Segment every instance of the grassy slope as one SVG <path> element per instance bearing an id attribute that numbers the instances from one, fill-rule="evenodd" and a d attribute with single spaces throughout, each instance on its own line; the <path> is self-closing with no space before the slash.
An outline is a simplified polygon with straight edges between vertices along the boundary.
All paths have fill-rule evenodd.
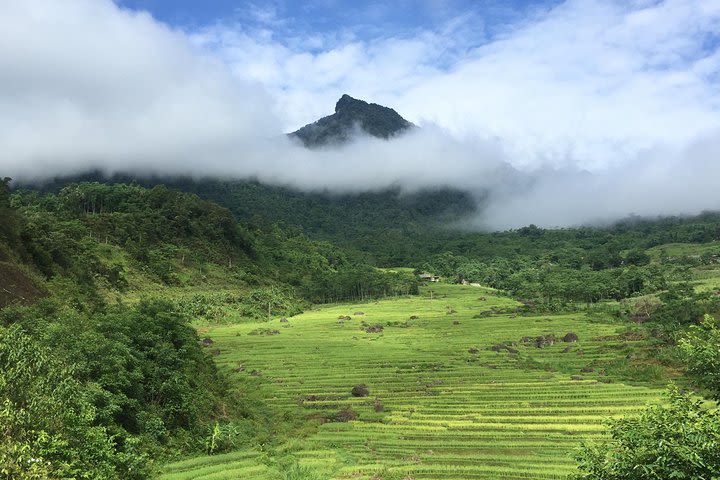
<path id="1" fill-rule="evenodd" d="M 145 298 L 161 298 L 173 301 L 192 298 L 199 295 L 213 296 L 234 295 L 246 294 L 251 288 L 234 276 L 232 270 L 213 263 L 198 264 L 190 261 L 182 262 L 178 259 L 174 259 L 172 272 L 178 280 L 178 285 L 167 285 L 136 261 L 122 248 L 116 245 L 108 244 L 97 244 L 96 253 L 101 263 L 105 265 L 116 265 L 122 267 L 123 277 L 127 282 L 127 287 L 122 291 L 113 288 L 101 279 L 97 279 L 97 285 L 99 292 L 108 303 L 112 303 L 120 301 L 130 304 L 134 304 Z M 221 317 L 228 316 L 229 312 L 221 311 Z"/>
<path id="2" fill-rule="evenodd" d="M 426 288 L 422 298 L 390 299 L 371 304 L 326 306 L 290 319 L 289 323 L 249 323 L 212 327 L 207 332 L 221 352 L 216 361 L 229 371 L 242 362 L 246 371 L 231 374 L 241 385 L 254 385 L 277 411 L 300 411 L 316 426 L 306 438 L 290 440 L 281 449 L 317 476 L 282 477 L 283 473 L 273 468 L 272 455 L 249 452 L 192 459 L 167 466 L 163 479 L 296 478 L 440 478 L 506 478 L 513 479 L 562 478 L 573 470 L 572 450 L 583 440 L 601 435 L 603 418 L 633 412 L 658 399 L 663 378 L 654 386 L 632 386 L 607 377 L 636 368 L 643 376 L 645 365 L 626 361 L 627 353 L 640 350 L 644 342 L 610 338 L 625 327 L 618 323 L 590 320 L 582 314 L 530 317 L 501 314 L 472 319 L 476 313 L 495 307 L 512 307 L 514 302 L 481 287 L 436 285 L 432 301 Z M 581 338 L 576 344 L 559 343 L 544 349 L 519 344 L 517 354 L 491 351 L 492 345 L 550 333 L 561 337 L 572 330 Z M 349 405 L 359 414 L 358 421 L 321 423 Z M 362 399 L 350 396 L 351 386 L 362 383 L 369 386 L 370 395 Z M 385 324 L 383 333 L 367 333 L 359 327 L 362 322 Z M 248 335 L 258 327 L 281 330 L 279 336 Z M 373 405 L 378 398 L 385 410 L 376 413 Z M 338 322 L 339 315 L 351 315 L 353 320 Z M 249 374 L 253 369 L 262 373 L 256 378 Z M 595 372 L 579 372 L 590 365 Z M 458 312 L 448 316 L 448 305 Z M 480 350 L 475 354 L 467 352 L 472 346 Z M 352 315 L 362 309 L 364 316 Z"/>
<path id="3" fill-rule="evenodd" d="M 668 257 L 699 256 L 703 254 L 720 254 L 720 243 L 714 242 L 701 244 L 693 243 L 677 243 L 665 244 L 654 247 L 647 250 L 647 254 L 656 261 L 662 257 Z"/>
<path id="4" fill-rule="evenodd" d="M 704 255 L 720 255 L 720 242 L 700 243 L 674 243 L 662 245 L 648 249 L 646 253 L 650 256 L 653 261 L 659 262 L 661 258 L 668 258 L 671 260 L 675 260 L 684 258 L 698 260 Z M 690 269 L 691 281 L 697 291 L 716 291 L 720 285 L 720 263 L 716 260 L 708 265 L 696 266 Z"/>

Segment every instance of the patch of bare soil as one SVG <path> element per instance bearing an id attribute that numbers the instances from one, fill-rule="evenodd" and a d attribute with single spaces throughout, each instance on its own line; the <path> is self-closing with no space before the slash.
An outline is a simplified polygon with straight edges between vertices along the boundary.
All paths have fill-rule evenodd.
<path id="1" fill-rule="evenodd" d="M 37 285 L 20 269 L 12 264 L 4 262 L 0 262 L 0 308 L 10 305 L 29 305 L 46 295 L 46 291 Z"/>

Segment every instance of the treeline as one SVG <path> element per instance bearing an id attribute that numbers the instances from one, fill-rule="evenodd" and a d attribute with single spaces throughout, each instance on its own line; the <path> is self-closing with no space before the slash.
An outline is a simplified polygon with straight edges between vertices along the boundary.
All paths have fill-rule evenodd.
<path id="1" fill-rule="evenodd" d="M 35 191 L 23 190 L 12 194 L 11 203 L 23 217 L 21 236 L 23 241 L 23 256 L 47 276 L 58 274 L 71 274 L 77 279 L 88 280 L 87 275 L 102 274 L 94 247 L 100 244 L 112 244 L 120 247 L 134 259 L 146 265 L 166 283 L 174 282 L 167 263 L 176 258 L 184 262 L 245 263 L 254 255 L 251 233 L 237 224 L 231 214 L 225 209 L 196 197 L 159 186 L 151 189 L 130 185 L 105 185 L 97 183 L 68 185 L 56 194 L 43 195 Z"/>
<path id="2" fill-rule="evenodd" d="M 160 186 L 148 189 L 137 185 L 89 183 L 69 184 L 55 193 L 42 193 L 32 190 L 18 190 L 8 199 L 6 182 L 4 200 L 6 217 L 13 220 L 4 223 L 4 248 L 24 262 L 32 265 L 47 278 L 64 277 L 86 286 L 101 284 L 120 291 L 128 287 L 127 273 L 136 268 L 166 285 L 201 284 L 211 266 L 215 265 L 227 278 L 234 279 L 239 287 L 258 288 L 273 284 L 289 287 L 295 296 L 314 302 L 364 298 L 417 291 L 416 279 L 411 275 L 389 274 L 366 265 L 362 258 L 327 242 L 311 240 L 299 230 L 275 225 L 251 226 L 238 223 L 229 210 L 190 194 Z M 120 255 L 109 253 L 105 245 L 119 249 Z M 330 287 L 332 295 L 321 294 Z"/>
<path id="3" fill-rule="evenodd" d="M 159 185 L 149 189 L 135 184 L 108 185 L 95 182 L 66 185 L 53 194 L 23 189 L 4 199 L 3 242 L 49 278 L 59 273 L 82 284 L 101 282 L 119 290 L 127 287 L 127 263 L 99 252 L 104 243 L 120 247 L 138 267 L 169 286 L 202 281 L 204 273 L 188 279 L 187 268 L 204 271 L 213 264 L 240 284 L 254 289 L 273 284 L 289 288 L 289 297 L 314 302 L 353 300 L 416 292 L 416 278 L 406 273 L 389 273 L 373 268 L 389 261 L 413 265 L 456 281 L 465 280 L 495 287 L 520 298 L 534 299 L 552 307 L 574 302 L 595 302 L 605 299 L 620 299 L 664 290 L 669 283 L 687 279 L 687 267 L 717 260 L 720 250 L 695 258 L 650 258 L 646 249 L 670 242 L 710 242 L 720 238 L 720 214 L 710 213 L 691 218 L 629 219 L 608 227 L 547 230 L 532 225 L 517 230 L 487 234 L 444 230 L 431 222 L 446 213 L 468 211 L 467 199 L 448 190 L 409 198 L 394 192 L 349 196 L 304 194 L 251 182 L 175 181 L 183 186 L 226 199 L 246 198 L 262 221 L 237 222 L 230 210 L 195 196 Z M 352 244 L 350 249 L 307 237 L 302 227 L 272 224 L 257 212 L 291 221 L 291 212 L 277 212 L 290 205 L 297 211 L 296 223 L 307 223 L 312 215 L 319 223 L 311 229 L 339 239 L 342 222 L 358 236 L 344 239 Z M 405 215 L 393 215 L 403 204 L 407 207 Z M 248 206 L 243 206 L 242 217 L 251 217 Z M 369 233 L 362 233 L 363 220 Z M 423 239 L 419 247 L 412 239 Z M 330 204 L 332 211 L 321 213 Z"/>
<path id="4" fill-rule="evenodd" d="M 163 185 L 192 193 L 228 208 L 239 221 L 254 228 L 266 229 L 278 224 L 283 230 L 293 228 L 314 239 L 328 241 L 355 255 L 360 255 L 363 261 L 378 266 L 405 265 L 422 258 L 450 237 L 443 234 L 443 225 L 460 220 L 475 209 L 475 202 L 471 194 L 451 188 L 441 188 L 412 193 L 403 192 L 400 188 L 390 188 L 379 191 L 352 193 L 321 191 L 308 192 L 286 187 L 269 185 L 251 180 L 227 180 L 142 176 L 130 174 L 115 174 L 109 178 L 97 170 L 72 177 L 59 178 L 32 188 L 51 193 L 57 192 L 72 182 L 137 183 L 148 188 Z M 429 245 L 427 241 L 439 242 L 437 246 Z"/>
<path id="5" fill-rule="evenodd" d="M 485 200 L 458 189 L 448 188 L 431 189 L 409 193 L 393 188 L 375 192 L 353 193 L 305 192 L 286 187 L 266 185 L 255 181 L 233 181 L 178 179 L 147 179 L 142 181 L 149 185 L 171 182 L 174 187 L 197 194 L 228 208 L 239 220 L 254 225 L 277 223 L 285 228 L 296 227 L 311 238 L 326 240 L 347 250 L 359 252 L 373 265 L 383 267 L 420 264 L 432 256 L 448 251 L 474 259 L 483 260 L 496 257 L 511 258 L 521 255 L 537 258 L 557 252 L 576 265 L 587 264 L 595 270 L 619 265 L 631 250 L 638 253 L 653 247 L 670 243 L 706 243 L 720 239 L 720 212 L 709 212 L 695 216 L 646 218 L 633 216 L 607 225 L 554 229 L 547 229 L 531 225 L 503 232 L 479 232 L 464 228 L 466 220 L 482 214 Z"/>
<path id="6" fill-rule="evenodd" d="M 524 256 L 539 258 L 549 254 L 561 255 L 574 268 L 586 263 L 594 270 L 620 266 L 630 251 L 637 254 L 655 246 L 671 243 L 706 243 L 720 239 L 720 213 L 710 212 L 688 217 L 628 218 L 605 226 L 584 226 L 575 228 L 545 229 L 532 225 L 503 232 L 479 232 L 466 229 L 464 222 L 482 213 L 485 200 L 456 189 L 444 188 L 409 193 L 393 188 L 376 192 L 354 193 L 307 192 L 250 181 L 232 181 L 176 179 L 171 181 L 174 187 L 197 194 L 226 207 L 241 221 L 254 225 L 278 223 L 284 228 L 295 227 L 313 239 L 326 240 L 347 250 L 360 253 L 366 261 L 380 267 L 421 264 L 434 255 L 449 252 L 478 260 Z M 146 184 L 163 183 L 163 179 L 148 179 Z"/>
<path id="7" fill-rule="evenodd" d="M 650 264 L 646 253 L 631 251 L 610 265 L 592 265 L 593 259 L 591 255 L 581 259 L 565 255 L 561 250 L 539 258 L 534 258 L 524 255 L 518 255 L 509 258 L 497 257 L 484 261 L 469 258 L 448 252 L 431 257 L 427 262 L 421 265 L 421 269 L 437 273 L 449 280 L 459 282 L 464 280 L 493 287 L 507 292 L 515 297 L 539 301 L 548 306 L 560 307 L 571 302 L 593 303 L 605 299 L 620 300 L 638 294 L 652 293 L 666 289 L 670 280 L 682 279 L 684 270 L 680 268 L 665 268 L 655 263 Z"/>
<path id="8" fill-rule="evenodd" d="M 135 181 L 147 187 L 165 185 L 198 195 L 225 207 L 244 225 L 266 229 L 275 224 L 286 230 L 292 228 L 315 240 L 325 240 L 363 258 L 363 262 L 382 267 L 422 264 L 431 256 L 447 252 L 482 261 L 496 257 L 511 258 L 520 255 L 538 259 L 549 252 L 560 252 L 576 263 L 586 263 L 595 269 L 617 266 L 629 250 L 642 251 L 652 247 L 669 243 L 704 243 L 720 239 L 720 213 L 712 212 L 692 217 L 628 218 L 610 225 L 557 229 L 545 229 L 532 225 L 504 232 L 477 232 L 462 228 L 467 219 L 482 213 L 484 199 L 456 189 L 444 188 L 408 193 L 396 188 L 364 193 L 306 192 L 286 187 L 266 185 L 256 181 L 147 177 L 118 173 L 108 181 L 126 183 Z M 66 186 L 69 180 L 60 178 L 43 186 L 45 192 L 56 192 Z M 101 172 L 90 172 L 75 178 L 85 181 L 107 181 Z"/>

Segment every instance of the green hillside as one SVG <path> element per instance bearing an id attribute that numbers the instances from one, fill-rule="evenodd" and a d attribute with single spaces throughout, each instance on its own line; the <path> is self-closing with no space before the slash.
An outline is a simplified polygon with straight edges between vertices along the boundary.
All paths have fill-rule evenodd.
<path id="1" fill-rule="evenodd" d="M 720 274 L 716 253 L 720 216 L 710 213 L 691 218 L 633 219 L 607 227 L 552 230 L 529 226 L 513 231 L 489 233 L 453 231 L 436 222 L 453 217 L 438 191 L 437 205 L 407 202 L 397 191 L 356 197 L 347 204 L 329 195 L 319 205 L 332 205 L 333 224 L 318 225 L 317 235 L 298 225 L 325 207 L 308 208 L 314 197 L 298 193 L 292 202 L 275 201 L 285 190 L 257 186 L 256 219 L 250 220 L 204 198 L 160 185 L 72 183 L 47 191 L 19 189 L 11 193 L 6 179 L 0 191 L 0 425 L 0 474 L 4 480 L 33 479 L 263 478 L 272 479 L 566 478 L 613 453 L 614 448 L 586 446 L 580 463 L 574 458 L 585 442 L 609 440 L 604 420 L 644 414 L 650 424 L 693 421 L 687 428 L 701 430 L 669 444 L 673 468 L 693 471 L 673 456 L 684 449 L 711 453 L 716 417 L 711 403 L 693 408 L 690 397 L 675 393 L 669 404 L 661 396 L 670 380 L 711 400 L 720 390 L 716 375 Z M 262 216 L 264 201 L 291 218 L 289 205 L 297 206 L 296 224 Z M 648 458 L 661 458 L 652 446 L 665 445 L 665 431 L 647 431 Z M 381 229 L 395 210 L 404 212 L 395 234 Z M 443 281 L 421 286 L 418 271 L 439 274 Z M 380 232 L 373 243 L 348 236 L 374 230 Z M 698 453 L 704 461 L 694 472 L 715 464 L 710 453 Z M 253 184 L 225 184 L 250 196 Z M 358 209 L 356 218 L 340 215 L 349 207 Z M 221 183 L 200 183 L 217 194 Z M 636 432 L 632 423 L 611 432 Z M 646 411 L 646 403 L 663 406 Z"/>
<path id="2" fill-rule="evenodd" d="M 445 244 L 467 237 L 460 232 L 447 230 L 446 226 L 462 220 L 475 210 L 475 201 L 470 194 L 449 187 L 404 194 L 398 187 L 375 192 L 351 193 L 321 191 L 307 192 L 287 187 L 269 185 L 249 180 L 228 180 L 152 177 L 118 174 L 108 178 L 99 171 L 71 177 L 58 178 L 40 186 L 30 185 L 33 189 L 40 188 L 46 192 L 57 192 L 68 183 L 83 182 L 134 183 L 150 187 L 163 185 L 192 193 L 228 208 L 242 224 L 263 228 L 276 224 L 286 229 L 298 230 L 314 239 L 325 240 L 361 255 L 375 263 L 387 266 L 421 261 L 428 252 L 442 252 Z"/>

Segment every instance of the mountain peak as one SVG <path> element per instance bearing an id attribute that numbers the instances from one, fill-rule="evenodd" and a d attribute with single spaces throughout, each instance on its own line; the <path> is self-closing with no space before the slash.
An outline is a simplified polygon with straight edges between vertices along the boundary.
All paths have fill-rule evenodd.
<path id="1" fill-rule="evenodd" d="M 289 135 L 300 139 L 306 147 L 314 147 L 331 144 L 342 144 L 352 139 L 359 130 L 374 137 L 387 139 L 403 133 L 414 126 L 391 108 L 357 99 L 345 93 L 337 102 L 335 106 L 335 113 L 303 127 Z"/>
<path id="2" fill-rule="evenodd" d="M 350 109 L 354 106 L 361 106 L 359 107 L 370 106 L 366 101 L 356 99 L 347 94 L 343 94 L 341 98 L 337 102 L 335 108 L 335 113 L 339 113 Z"/>

